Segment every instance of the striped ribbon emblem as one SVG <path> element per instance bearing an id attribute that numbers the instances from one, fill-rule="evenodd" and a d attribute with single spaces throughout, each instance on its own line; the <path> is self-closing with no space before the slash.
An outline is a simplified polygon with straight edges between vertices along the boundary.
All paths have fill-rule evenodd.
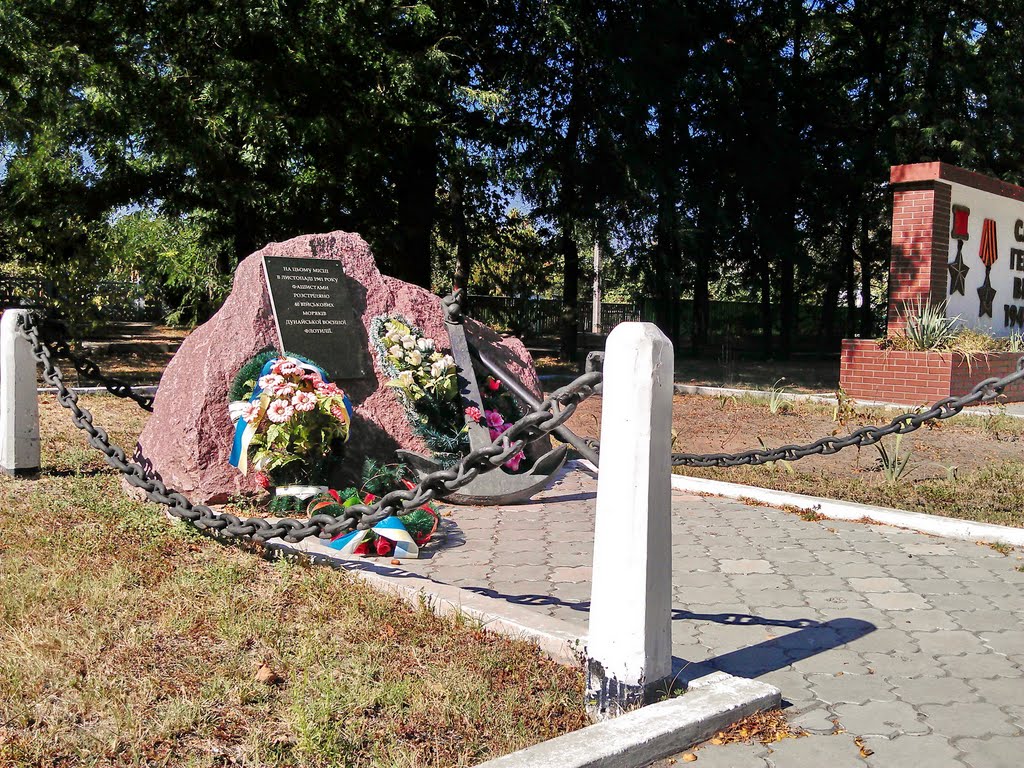
<path id="1" fill-rule="evenodd" d="M 986 267 L 991 267 L 998 257 L 997 253 L 996 222 L 992 219 L 984 219 L 983 224 L 979 252 L 979 256 L 981 260 Z"/>

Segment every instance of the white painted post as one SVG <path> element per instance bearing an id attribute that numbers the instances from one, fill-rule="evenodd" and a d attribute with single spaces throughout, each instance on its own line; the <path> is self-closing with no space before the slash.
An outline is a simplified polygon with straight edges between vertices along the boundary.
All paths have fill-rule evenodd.
<path id="1" fill-rule="evenodd" d="M 594 274 L 592 288 L 592 333 L 596 334 L 600 334 L 602 330 L 602 295 L 600 281 L 601 257 L 602 256 L 600 242 L 595 240 L 593 251 L 593 264 Z"/>
<path id="2" fill-rule="evenodd" d="M 587 654 L 587 707 L 593 716 L 600 719 L 611 717 L 648 699 L 672 674 L 671 615 L 671 436 L 674 359 L 671 341 L 654 324 L 629 322 L 618 325 L 608 337 L 604 365 L 600 468 L 598 476 L 592 585 Z"/>
<path id="3" fill-rule="evenodd" d="M 30 344 L 18 331 L 19 319 L 29 316 L 26 310 L 9 309 L 4 311 L 0 323 L 0 471 L 13 476 L 36 475 L 40 467 L 40 446 L 36 372 L 37 368 Z"/>

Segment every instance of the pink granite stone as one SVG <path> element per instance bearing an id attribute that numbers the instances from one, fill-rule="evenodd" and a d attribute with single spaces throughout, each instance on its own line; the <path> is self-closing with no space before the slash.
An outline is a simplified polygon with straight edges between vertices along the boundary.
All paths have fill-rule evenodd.
<path id="1" fill-rule="evenodd" d="M 263 255 L 341 260 L 345 273 L 356 281 L 350 297 L 367 333 L 374 316 L 399 314 L 420 327 L 442 347 L 450 345 L 438 297 L 424 289 L 380 274 L 368 245 L 355 233 L 335 232 L 330 234 L 301 236 L 283 243 L 273 243 L 243 260 L 236 270 L 232 291 L 220 310 L 206 323 L 194 330 L 184 341 L 162 376 L 151 416 L 138 441 L 136 458 L 169 485 L 197 503 L 217 503 L 235 494 L 259 491 L 254 482 L 229 464 L 233 428 L 228 416 L 228 390 L 235 375 L 245 362 L 262 349 L 278 343 L 262 266 Z M 336 381 L 349 394 L 355 409 L 345 468 L 348 479 L 356 478 L 365 456 L 392 461 L 396 448 L 427 452 L 421 440 L 414 434 L 393 391 L 384 386 L 387 379 L 371 347 L 374 376 Z M 494 356 L 538 395 L 541 391 L 531 357 L 519 339 L 503 336 L 469 319 L 465 328 L 471 341 Z"/>

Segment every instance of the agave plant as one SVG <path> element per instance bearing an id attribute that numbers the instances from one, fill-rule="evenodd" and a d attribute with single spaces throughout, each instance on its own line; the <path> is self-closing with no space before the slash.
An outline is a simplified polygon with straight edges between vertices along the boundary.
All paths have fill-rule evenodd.
<path id="1" fill-rule="evenodd" d="M 957 335 L 960 316 L 946 317 L 943 305 L 932 305 L 930 301 L 919 302 L 904 303 L 902 314 L 905 321 L 904 335 L 910 349 L 921 351 L 943 349 L 948 347 Z"/>

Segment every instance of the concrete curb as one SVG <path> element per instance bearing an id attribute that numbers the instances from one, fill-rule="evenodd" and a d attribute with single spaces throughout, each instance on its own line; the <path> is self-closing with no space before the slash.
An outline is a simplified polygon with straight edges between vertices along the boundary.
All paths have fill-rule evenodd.
<path id="1" fill-rule="evenodd" d="M 482 764 L 477 768 L 640 768 L 656 760 L 672 755 L 706 739 L 727 726 L 758 711 L 778 706 L 781 701 L 780 691 L 770 685 L 721 673 L 716 673 L 692 682 L 684 695 L 644 707 Z"/>
<path id="2" fill-rule="evenodd" d="M 749 499 L 775 507 L 790 506 L 812 510 L 830 519 L 854 521 L 868 520 L 942 537 L 964 540 L 1024 546 L 1024 529 L 985 523 L 975 522 L 921 513 L 834 500 L 720 481 L 672 474 L 672 487 L 676 490 L 713 495 L 736 499 Z"/>

